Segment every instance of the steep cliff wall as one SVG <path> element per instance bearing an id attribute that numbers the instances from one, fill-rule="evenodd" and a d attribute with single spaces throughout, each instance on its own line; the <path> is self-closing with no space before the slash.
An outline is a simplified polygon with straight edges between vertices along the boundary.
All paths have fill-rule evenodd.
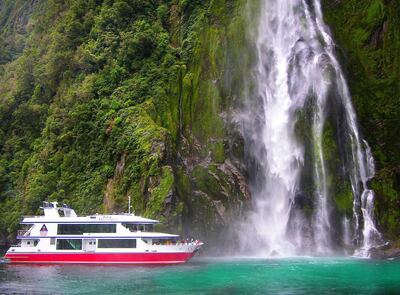
<path id="1" fill-rule="evenodd" d="M 324 7 L 326 19 L 339 46 L 338 51 L 342 53 L 342 62 L 348 74 L 349 83 L 362 130 L 372 149 L 377 165 L 377 174 L 371 185 L 377 194 L 376 203 L 377 201 L 376 213 L 382 231 L 391 239 L 398 239 L 400 232 L 400 155 L 399 151 L 400 145 L 400 7 L 399 1 L 390 1 L 374 0 L 366 1 L 352 0 L 350 1 L 324 1 Z"/>
<path id="2" fill-rule="evenodd" d="M 233 40 L 245 28 L 239 16 L 241 1 L 149 1 L 145 0 L 117 1 L 6 1 L 1 4 L 1 32 L 0 47 L 5 49 L 1 55 L 0 94 L 1 103 L 0 110 L 1 127 L 0 136 L 0 231 L 4 239 L 13 237 L 20 215 L 37 213 L 42 200 L 55 200 L 71 204 L 81 213 L 126 211 L 128 196 L 132 196 L 135 213 L 161 219 L 169 229 L 206 239 L 215 238 L 238 212 L 244 201 L 249 198 L 244 177 L 230 157 L 229 128 L 225 126 L 223 112 L 229 105 L 223 84 L 227 58 L 224 54 Z"/>

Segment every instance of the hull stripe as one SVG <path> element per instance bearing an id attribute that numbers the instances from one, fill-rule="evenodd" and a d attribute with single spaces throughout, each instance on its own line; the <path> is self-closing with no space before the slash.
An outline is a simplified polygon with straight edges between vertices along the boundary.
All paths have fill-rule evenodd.
<path id="1" fill-rule="evenodd" d="M 99 261 L 95 262 L 91 261 L 83 261 L 77 262 L 71 261 L 73 262 L 59 261 L 52 261 L 51 264 L 142 264 L 140 265 L 147 264 L 181 264 L 187 262 L 185 261 L 166 261 L 146 262 L 119 262 Z M 17 262 L 12 262 L 10 263 L 17 264 L 50 264 L 50 262 L 46 261 L 19 261 Z"/>
<path id="2" fill-rule="evenodd" d="M 4 256 L 12 263 L 70 263 L 99 264 L 172 264 L 183 263 L 189 260 L 196 252 L 192 252 L 190 253 L 67 253 L 20 253 L 8 253 Z"/>

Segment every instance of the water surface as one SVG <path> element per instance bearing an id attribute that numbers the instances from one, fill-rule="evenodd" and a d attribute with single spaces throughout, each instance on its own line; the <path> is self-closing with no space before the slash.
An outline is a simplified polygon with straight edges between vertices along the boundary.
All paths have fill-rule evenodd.
<path id="1" fill-rule="evenodd" d="M 0 294 L 400 294 L 400 262 L 390 261 L 375 261 L 362 259 L 338 258 L 249 259 L 226 259 L 196 258 L 187 264 L 178 266 L 148 267 L 129 266 L 61 265 L 46 265 L 38 266 L 16 265 L 0 265 Z"/>

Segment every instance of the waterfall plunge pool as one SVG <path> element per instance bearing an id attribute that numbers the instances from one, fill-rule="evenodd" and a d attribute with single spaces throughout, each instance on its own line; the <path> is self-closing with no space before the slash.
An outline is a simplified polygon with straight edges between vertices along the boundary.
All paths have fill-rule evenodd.
<path id="1" fill-rule="evenodd" d="M 38 266 L 18 265 L 0 265 L 0 294 L 400 294 L 400 261 L 379 261 L 366 259 L 344 258 L 307 258 L 280 258 L 272 259 L 252 258 L 197 258 L 185 265 L 156 267 L 120 266 L 51 265 Z"/>

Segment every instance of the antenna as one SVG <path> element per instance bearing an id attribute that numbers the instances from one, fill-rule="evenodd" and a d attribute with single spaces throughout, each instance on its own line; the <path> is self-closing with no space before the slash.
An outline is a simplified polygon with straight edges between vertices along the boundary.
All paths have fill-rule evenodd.
<path id="1" fill-rule="evenodd" d="M 132 196 L 128 195 L 128 213 L 130 216 L 131 212 L 131 197 Z"/>

